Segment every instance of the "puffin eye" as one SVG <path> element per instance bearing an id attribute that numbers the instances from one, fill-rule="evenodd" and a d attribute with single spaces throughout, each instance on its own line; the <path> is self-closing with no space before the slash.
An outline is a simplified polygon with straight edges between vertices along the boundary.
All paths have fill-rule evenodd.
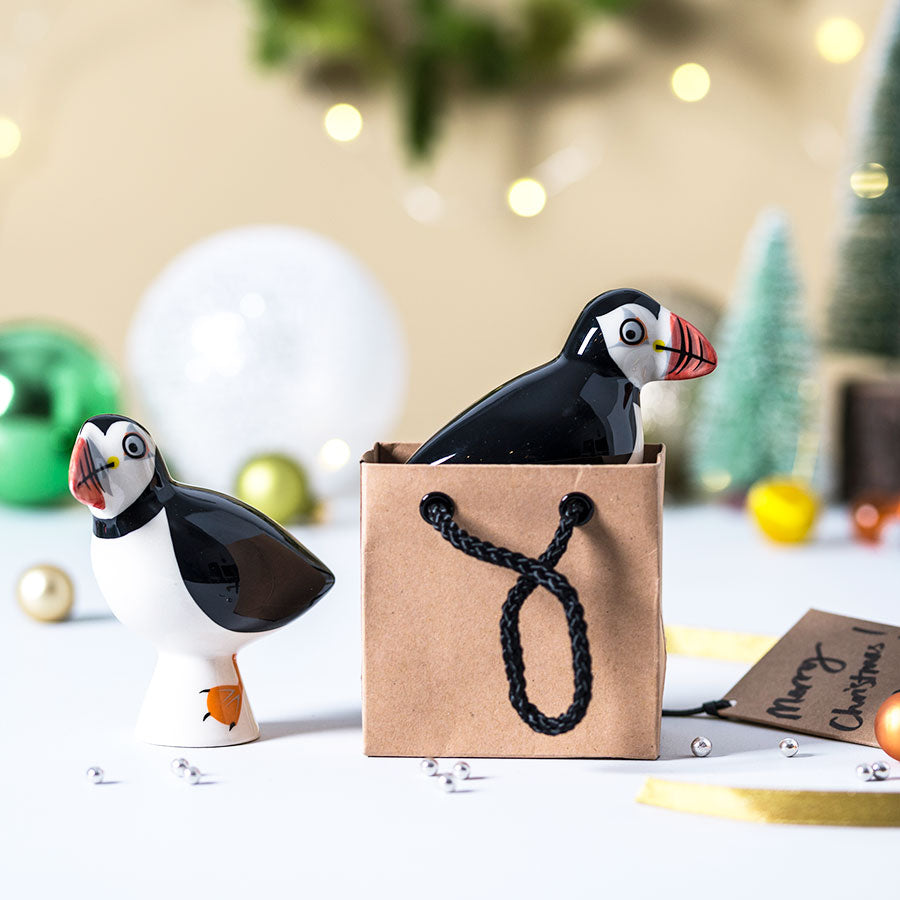
<path id="1" fill-rule="evenodd" d="M 624 321 L 620 328 L 620 338 L 625 344 L 632 345 L 636 345 L 642 343 L 646 337 L 646 331 L 644 325 L 640 320 L 633 318 L 629 318 Z"/>
<path id="2" fill-rule="evenodd" d="M 136 433 L 127 433 L 123 439 L 122 447 L 124 451 L 129 457 L 138 459 L 146 455 L 146 445 L 142 437 Z"/>

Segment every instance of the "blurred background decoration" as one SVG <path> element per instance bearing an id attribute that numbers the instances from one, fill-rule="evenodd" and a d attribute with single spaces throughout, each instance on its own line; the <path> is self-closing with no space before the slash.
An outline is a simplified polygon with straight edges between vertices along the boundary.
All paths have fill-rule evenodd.
<path id="1" fill-rule="evenodd" d="M 318 505 L 311 488 L 306 470 L 292 457 L 282 454 L 262 454 L 251 459 L 239 469 L 234 490 L 237 498 L 278 522 L 293 523 L 308 521 L 316 514 Z"/>
<path id="2" fill-rule="evenodd" d="M 73 582 L 68 574 L 56 566 L 45 564 L 39 564 L 31 567 L 21 574 L 16 584 L 16 596 L 20 609 L 35 621 L 49 623 L 64 621 L 68 618 L 74 605 L 75 593 Z"/>
<path id="3" fill-rule="evenodd" d="M 299 467 L 289 479 L 301 506 L 353 485 L 357 450 L 374 439 L 421 440 L 484 391 L 556 353 L 576 312 L 598 291 L 625 284 L 658 292 L 662 301 L 713 333 L 720 310 L 727 311 L 722 341 L 752 305 L 758 323 L 786 309 L 798 325 L 745 353 L 770 366 L 766 404 L 789 421 L 791 403 L 808 404 L 814 426 L 774 427 L 728 458 L 728 486 L 712 495 L 743 495 L 759 478 L 787 474 L 811 485 L 813 468 L 840 472 L 843 493 L 854 446 L 873 447 L 881 469 L 900 481 L 893 424 L 863 440 L 841 398 L 850 382 L 900 394 L 894 369 L 900 332 L 897 147 L 898 0 L 415 0 L 187 0 L 11 0 L 0 7 L 0 290 L 4 322 L 27 317 L 74 327 L 134 378 L 123 402 L 170 446 L 175 473 L 228 489 L 260 457 L 272 484 L 288 473 L 269 464 L 278 454 Z M 704 433 L 702 383 L 673 395 L 646 391 L 648 438 L 669 443 L 670 485 L 685 498 L 724 472 L 711 443 L 692 461 L 689 434 Z M 792 225 L 793 247 L 774 245 L 754 288 L 733 285 L 744 239 L 762 208 L 780 206 Z M 791 333 L 799 346 L 825 335 L 825 350 L 785 375 L 781 355 Z M 300 242 L 270 261 L 255 223 L 281 224 Z M 201 266 L 202 241 L 224 234 L 246 236 Z M 744 399 L 742 422 L 764 422 L 759 402 Z M 729 350 L 708 390 L 726 392 Z M 780 284 L 778 265 L 804 285 L 803 295 Z M 328 271 L 309 289 L 309 274 L 319 261 Z M 740 440 L 720 421 L 716 440 Z M 781 396 L 791 382 L 803 396 Z"/>
<path id="4" fill-rule="evenodd" d="M 262 64 L 289 68 L 304 74 L 306 83 L 329 91 L 360 92 L 390 80 L 400 101 L 403 140 L 412 159 L 427 158 L 433 151 L 441 119 L 454 92 L 493 94 L 571 88 L 573 79 L 587 75 L 593 89 L 602 89 L 615 79 L 617 66 L 586 73 L 570 72 L 568 86 L 562 72 L 588 27 L 600 14 L 610 18 L 635 8 L 642 0 L 522 0 L 510 3 L 468 3 L 457 0 L 389 0 L 375 3 L 364 0 L 252 0 L 257 14 L 256 53 Z M 348 116 L 346 135 L 357 129 L 352 115 L 344 112 L 325 126 L 339 141 L 345 132 L 341 121 Z"/>
<path id="5" fill-rule="evenodd" d="M 139 398 L 147 408 L 176 478 L 232 493 L 242 466 L 255 456 L 275 452 L 301 463 L 317 491 L 325 495 L 356 482 L 358 458 L 392 427 L 402 407 L 407 376 L 405 344 L 396 315 L 371 275 L 336 243 L 308 231 L 288 227 L 250 226 L 213 235 L 183 252 L 151 283 L 136 313 L 129 339 L 129 359 Z M 307 511 L 303 486 L 298 484 L 297 512 Z M 284 490 L 286 478 L 274 478 Z"/>
<path id="6" fill-rule="evenodd" d="M 742 496 L 756 481 L 770 475 L 793 475 L 811 481 L 817 454 L 819 379 L 814 368 L 815 340 L 806 322 L 805 301 L 787 217 L 780 209 L 763 211 L 748 238 L 734 299 L 713 341 L 720 359 L 716 376 L 700 386 L 698 408 L 690 455 L 691 468 L 700 488 L 710 493 Z"/>
<path id="7" fill-rule="evenodd" d="M 869 498 L 900 493 L 900 347 L 900 87 L 900 4 L 889 3 L 871 50 L 852 107 L 848 176 L 843 180 L 841 193 L 842 211 L 835 275 L 828 313 L 828 335 L 833 349 L 870 358 L 876 365 L 869 378 L 852 378 L 841 393 L 837 485 L 840 498 L 870 507 Z"/>
<path id="8" fill-rule="evenodd" d="M 23 323 L 0 326 L 0 501 L 21 505 L 50 503 L 68 496 L 68 470 L 73 438 L 86 418 L 118 409 L 119 400 L 119 378 L 112 366 L 80 337 L 64 329 L 37 323 Z"/>
<path id="9" fill-rule="evenodd" d="M 877 40 L 871 49 L 861 85 L 855 95 L 852 109 L 848 177 L 842 185 L 841 198 L 843 209 L 836 272 L 829 310 L 829 337 L 835 349 L 869 354 L 896 362 L 900 359 L 900 230 L 900 193 L 891 181 L 900 179 L 900 5 L 889 4 Z"/>

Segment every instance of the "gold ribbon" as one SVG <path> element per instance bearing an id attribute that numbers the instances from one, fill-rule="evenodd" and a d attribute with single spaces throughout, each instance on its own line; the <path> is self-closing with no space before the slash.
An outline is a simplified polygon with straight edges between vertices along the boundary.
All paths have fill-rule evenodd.
<path id="1" fill-rule="evenodd" d="M 680 626 L 666 626 L 665 631 L 667 649 L 668 653 L 733 661 L 755 663 L 772 648 L 779 639 L 771 636 Z"/>
<path id="2" fill-rule="evenodd" d="M 636 798 L 637 802 L 673 810 L 745 821 L 784 824 L 882 827 L 900 827 L 900 793 L 777 790 L 741 788 L 669 781 L 648 777 Z"/>

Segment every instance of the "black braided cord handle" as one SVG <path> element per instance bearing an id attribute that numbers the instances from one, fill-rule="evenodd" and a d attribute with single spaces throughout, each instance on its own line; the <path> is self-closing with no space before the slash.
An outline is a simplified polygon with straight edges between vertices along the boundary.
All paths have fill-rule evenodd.
<path id="1" fill-rule="evenodd" d="M 575 589 L 555 567 L 565 552 L 575 527 L 586 524 L 593 514 L 594 504 L 585 494 L 575 492 L 565 495 L 559 505 L 560 521 L 553 538 L 545 551 L 536 559 L 481 540 L 462 529 L 453 521 L 454 503 L 446 494 L 431 491 L 420 502 L 420 513 L 453 547 L 478 560 L 518 572 L 520 577 L 507 596 L 500 619 L 500 638 L 505 669 L 509 685 L 510 702 L 524 722 L 537 732 L 549 735 L 560 735 L 575 728 L 586 713 L 591 700 L 593 675 L 584 611 Z M 558 598 L 564 609 L 571 643 L 574 687 L 573 700 L 567 711 L 558 717 L 550 717 L 541 712 L 528 698 L 519 622 L 520 611 L 525 601 L 538 586 L 544 587 Z"/>

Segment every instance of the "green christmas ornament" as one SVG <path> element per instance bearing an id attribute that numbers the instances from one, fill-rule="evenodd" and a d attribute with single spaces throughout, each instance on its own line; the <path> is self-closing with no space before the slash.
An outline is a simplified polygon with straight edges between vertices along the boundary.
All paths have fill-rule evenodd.
<path id="1" fill-rule="evenodd" d="M 0 329 L 0 485 L 0 501 L 13 504 L 39 504 L 51 502 L 68 496 L 67 476 L 71 445 L 84 420 L 94 415 L 113 411 L 119 407 L 119 380 L 115 369 L 79 337 L 59 328 L 34 323 L 9 325 Z"/>
<path id="2" fill-rule="evenodd" d="M 268 454 L 253 458 L 242 467 L 237 477 L 235 493 L 239 499 L 280 523 L 285 523 L 309 518 L 315 510 L 316 502 L 311 492 L 307 475 L 303 468 L 294 460 L 281 454 Z"/>

